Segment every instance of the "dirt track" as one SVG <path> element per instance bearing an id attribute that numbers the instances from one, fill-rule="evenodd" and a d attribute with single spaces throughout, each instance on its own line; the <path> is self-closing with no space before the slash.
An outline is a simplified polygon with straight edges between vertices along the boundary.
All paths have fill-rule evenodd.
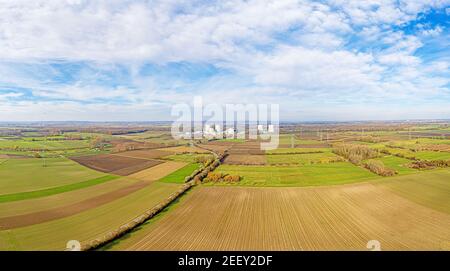
<path id="1" fill-rule="evenodd" d="M 65 206 L 38 212 L 21 215 L 0 218 L 0 230 L 17 228 L 49 221 L 73 215 L 99 206 L 111 202 L 141 189 L 150 184 L 150 182 L 142 181 L 123 188 L 72 204 Z"/>

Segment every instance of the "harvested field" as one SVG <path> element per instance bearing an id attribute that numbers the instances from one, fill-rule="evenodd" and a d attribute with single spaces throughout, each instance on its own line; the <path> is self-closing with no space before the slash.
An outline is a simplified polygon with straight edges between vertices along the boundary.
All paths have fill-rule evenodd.
<path id="1" fill-rule="evenodd" d="M 255 142 L 251 141 L 253 142 L 247 142 L 233 145 L 229 150 L 228 152 L 231 154 L 245 154 L 264 155 L 266 151 L 261 150 L 261 143 L 259 142 Z"/>
<path id="2" fill-rule="evenodd" d="M 201 187 L 188 194 L 181 205 L 153 223 L 147 225 L 123 238 L 119 243 L 112 247 L 113 250 L 367 250 L 366 245 L 369 240 L 379 240 L 383 250 L 429 250 L 450 249 L 448 242 L 450 238 L 450 215 L 419 205 L 379 187 L 369 184 L 360 184 L 336 187 L 308 188 L 247 188 L 225 187 Z"/>
<path id="3" fill-rule="evenodd" d="M 171 147 L 159 149 L 159 150 L 167 152 L 170 152 L 170 154 L 177 153 L 192 153 L 209 154 L 210 152 L 204 149 L 198 147 L 192 146 L 178 146 L 174 147 Z"/>
<path id="4" fill-rule="evenodd" d="M 161 164 L 155 166 L 130 175 L 129 177 L 147 181 L 153 181 L 158 180 L 170 174 L 187 165 L 187 163 L 183 162 L 168 161 Z"/>
<path id="5" fill-rule="evenodd" d="M 248 155 L 234 154 L 230 154 L 225 158 L 223 162 L 224 164 L 235 165 L 265 165 L 267 161 L 266 160 L 266 156 L 264 155 Z"/>
<path id="6" fill-rule="evenodd" d="M 65 206 L 58 207 L 38 212 L 31 213 L 0 218 L 0 229 L 9 229 L 22 227 L 41 223 L 66 217 L 91 209 L 113 201 L 132 193 L 143 188 L 148 185 L 148 182 L 142 181 L 126 187 L 94 197 L 78 202 Z"/>
<path id="7" fill-rule="evenodd" d="M 135 140 L 120 138 L 114 138 L 109 141 L 110 144 L 115 148 L 120 148 L 120 146 L 131 146 L 135 149 L 154 149 L 164 147 L 165 145 L 161 143 L 145 142 L 143 142 Z"/>
<path id="8" fill-rule="evenodd" d="M 157 159 L 172 154 L 171 152 L 157 149 L 153 149 L 151 150 L 137 150 L 122 152 L 118 153 L 114 153 L 114 155 L 120 156 L 127 157 L 142 159 Z"/>
<path id="9" fill-rule="evenodd" d="M 135 158 L 119 156 L 118 155 L 100 154 L 102 155 L 84 156 L 72 158 L 75 161 L 85 166 L 99 171 L 125 176 L 145 169 L 162 163 L 161 161 Z"/>

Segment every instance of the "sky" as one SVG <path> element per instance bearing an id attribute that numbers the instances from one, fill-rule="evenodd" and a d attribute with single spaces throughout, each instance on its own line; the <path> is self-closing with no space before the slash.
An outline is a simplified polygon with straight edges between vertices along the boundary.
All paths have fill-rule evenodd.
<path id="1" fill-rule="evenodd" d="M 259 0 L 186 1 L 48 0 L 0 0 L 0 121 L 141 121 L 172 120 L 171 109 L 175 103 L 192 103 L 194 96 L 202 96 L 204 103 L 232 104 L 245 103 L 279 104 L 281 121 L 437 119 L 450 119 L 450 0 L 423 1 L 409 0 L 331 0 L 327 1 Z"/>

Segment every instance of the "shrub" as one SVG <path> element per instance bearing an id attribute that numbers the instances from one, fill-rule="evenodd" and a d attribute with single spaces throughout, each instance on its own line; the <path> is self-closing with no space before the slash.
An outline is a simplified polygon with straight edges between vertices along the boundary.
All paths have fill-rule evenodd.
<path id="1" fill-rule="evenodd" d="M 370 159 L 379 157 L 379 151 L 377 150 L 372 149 L 366 146 L 355 145 L 349 144 L 343 144 L 333 148 L 333 152 L 336 154 L 341 156 L 347 159 L 354 164 L 360 165 L 358 164 L 360 164 L 362 160 Z"/>
<path id="2" fill-rule="evenodd" d="M 444 160 L 426 161 L 420 161 L 419 160 L 412 162 L 410 165 L 411 168 L 420 169 L 432 169 L 438 167 L 450 167 L 450 160 Z"/>
<path id="3" fill-rule="evenodd" d="M 386 167 L 382 161 L 376 160 L 369 160 L 365 163 L 365 167 L 371 171 L 372 172 L 381 176 L 392 176 L 396 174 L 397 174 L 397 172 L 393 170 Z"/>
<path id="4" fill-rule="evenodd" d="M 364 159 L 362 155 L 358 154 L 354 153 L 356 154 L 350 154 L 348 158 L 348 160 L 352 163 L 356 165 L 360 165 L 363 159 Z"/>
<path id="5" fill-rule="evenodd" d="M 220 181 L 224 176 L 222 173 L 218 173 L 210 172 L 207 174 L 207 178 L 209 181 L 216 182 Z"/>
<path id="6" fill-rule="evenodd" d="M 238 175 L 227 175 L 222 179 L 226 182 L 232 183 L 236 183 L 240 181 L 241 179 L 242 178 Z"/>

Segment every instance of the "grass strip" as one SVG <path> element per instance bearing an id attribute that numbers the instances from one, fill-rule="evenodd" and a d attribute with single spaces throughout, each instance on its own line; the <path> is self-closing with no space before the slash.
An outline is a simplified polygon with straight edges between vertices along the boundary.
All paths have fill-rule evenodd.
<path id="1" fill-rule="evenodd" d="M 70 191 L 84 188 L 100 184 L 109 181 L 119 178 L 120 176 L 108 175 L 97 178 L 85 181 L 67 185 L 51 188 L 41 190 L 25 192 L 10 194 L 0 195 L 0 203 L 16 201 L 49 196 Z"/>
<path id="2" fill-rule="evenodd" d="M 167 183 L 184 183 L 185 181 L 185 177 L 191 175 L 194 170 L 199 169 L 200 165 L 199 163 L 193 163 L 185 166 L 166 176 L 160 179 L 159 181 Z"/>

